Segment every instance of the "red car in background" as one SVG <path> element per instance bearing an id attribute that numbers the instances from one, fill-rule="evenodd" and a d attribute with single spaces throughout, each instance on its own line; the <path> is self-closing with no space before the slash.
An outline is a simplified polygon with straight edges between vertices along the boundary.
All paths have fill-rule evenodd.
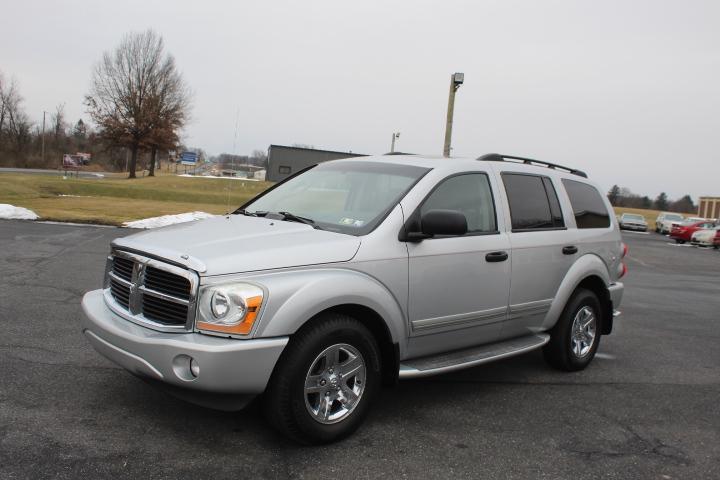
<path id="1" fill-rule="evenodd" d="M 690 241 L 694 232 L 701 229 L 707 229 L 715 227 L 715 222 L 706 221 L 687 221 L 677 225 L 673 225 L 672 229 L 670 233 L 670 238 L 674 239 L 677 243 L 682 244 Z"/>
<path id="2" fill-rule="evenodd" d="M 720 247 L 720 230 L 717 230 L 713 241 L 713 245 L 715 249 L 719 249 Z"/>

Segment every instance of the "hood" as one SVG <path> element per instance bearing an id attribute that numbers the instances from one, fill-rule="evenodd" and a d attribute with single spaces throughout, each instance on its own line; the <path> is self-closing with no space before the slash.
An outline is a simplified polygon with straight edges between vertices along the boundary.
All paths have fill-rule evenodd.
<path id="1" fill-rule="evenodd" d="M 360 245 L 360 239 L 354 236 L 315 229 L 311 226 L 299 223 L 238 215 L 228 215 L 140 232 L 114 241 L 112 245 L 119 248 L 146 254 L 188 267 L 206 276 L 348 261 L 354 257 Z"/>

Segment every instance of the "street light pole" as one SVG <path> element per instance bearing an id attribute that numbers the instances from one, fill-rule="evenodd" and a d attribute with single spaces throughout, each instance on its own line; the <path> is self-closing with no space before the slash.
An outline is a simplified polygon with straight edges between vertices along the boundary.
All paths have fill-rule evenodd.
<path id="1" fill-rule="evenodd" d="M 41 159 L 44 166 L 45 145 L 45 129 L 46 111 L 43 111 L 42 133 L 41 152 Z"/>
<path id="2" fill-rule="evenodd" d="M 400 137 L 400 132 L 396 132 L 392 134 L 392 138 L 391 147 L 390 153 L 394 153 L 395 149 L 395 140 Z"/>
<path id="3" fill-rule="evenodd" d="M 460 86 L 464 81 L 464 73 L 454 73 L 451 78 L 448 102 L 445 138 L 443 152 L 443 157 L 449 157 L 450 155 L 453 119 L 455 98 L 455 93 Z"/>

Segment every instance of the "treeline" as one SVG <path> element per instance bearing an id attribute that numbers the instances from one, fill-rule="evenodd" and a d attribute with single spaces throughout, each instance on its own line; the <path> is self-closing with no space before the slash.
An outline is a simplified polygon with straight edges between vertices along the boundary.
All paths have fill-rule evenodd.
<path id="1" fill-rule="evenodd" d="M 137 169 L 147 168 L 151 176 L 157 163 L 171 151 L 182 151 L 180 132 L 189 118 L 191 94 L 175 64 L 174 57 L 165 51 L 162 37 L 150 30 L 144 32 L 127 34 L 114 50 L 105 52 L 91 73 L 91 87 L 84 99 L 86 110 L 95 126 L 92 130 L 82 119 L 69 123 L 65 117 L 64 105 L 59 105 L 52 113 L 44 112 L 41 122 L 33 121 L 25 110 L 18 83 L 13 79 L 7 81 L 0 71 L 0 166 L 55 168 L 61 166 L 63 154 L 82 152 L 92 154 L 92 165 L 96 168 L 112 170 L 127 170 L 132 179 Z"/>
<path id="2" fill-rule="evenodd" d="M 694 203 L 690 195 L 686 195 L 676 200 L 670 200 L 665 192 L 661 192 L 655 199 L 633 193 L 630 189 L 614 185 L 608 193 L 608 198 L 612 206 L 645 209 L 651 209 L 681 213 L 696 213 L 698 208 Z"/>
<path id="3" fill-rule="evenodd" d="M 42 119 L 36 122 L 32 120 L 25 110 L 24 101 L 17 81 L 13 79 L 8 80 L 0 71 L 0 166 L 28 168 L 58 168 L 61 164 L 63 154 L 82 152 L 92 154 L 92 164 L 99 170 L 119 171 L 125 168 L 126 151 L 122 148 L 114 147 L 101 139 L 95 131 L 81 119 L 70 123 L 66 117 L 64 104 L 57 105 L 52 112 L 45 112 L 45 126 L 44 133 Z"/>

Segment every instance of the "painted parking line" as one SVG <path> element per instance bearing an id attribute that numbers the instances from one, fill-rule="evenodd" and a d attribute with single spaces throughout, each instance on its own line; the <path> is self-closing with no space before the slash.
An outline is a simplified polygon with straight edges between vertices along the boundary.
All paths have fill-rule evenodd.
<path id="1" fill-rule="evenodd" d="M 603 359 L 612 360 L 616 359 L 616 356 L 610 354 L 604 353 L 596 353 L 595 357 L 598 358 Z"/>
<path id="2" fill-rule="evenodd" d="M 623 230 L 623 233 L 630 233 L 644 235 L 649 235 L 649 232 L 634 231 L 630 230 Z"/>

